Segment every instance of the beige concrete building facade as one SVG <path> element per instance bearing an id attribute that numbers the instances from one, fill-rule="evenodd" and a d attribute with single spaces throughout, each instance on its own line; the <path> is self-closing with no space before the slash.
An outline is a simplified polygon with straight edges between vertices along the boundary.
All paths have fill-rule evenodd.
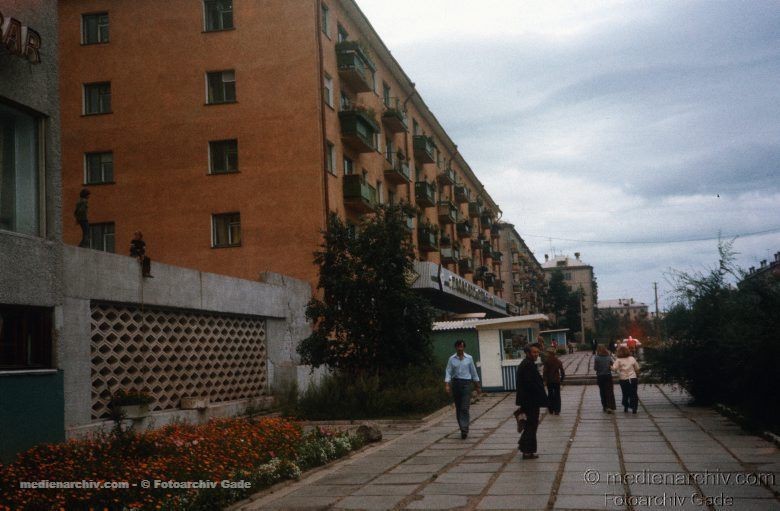
<path id="1" fill-rule="evenodd" d="M 595 332 L 595 314 L 596 304 L 594 299 L 595 281 L 593 267 L 587 264 L 580 259 L 580 253 L 576 252 L 573 258 L 566 256 L 555 256 L 551 258 L 546 254 L 545 261 L 542 265 L 545 273 L 546 280 L 549 281 L 554 271 L 559 270 L 563 273 L 564 280 L 571 291 L 582 290 L 583 296 L 583 313 L 582 317 L 584 329 Z"/>

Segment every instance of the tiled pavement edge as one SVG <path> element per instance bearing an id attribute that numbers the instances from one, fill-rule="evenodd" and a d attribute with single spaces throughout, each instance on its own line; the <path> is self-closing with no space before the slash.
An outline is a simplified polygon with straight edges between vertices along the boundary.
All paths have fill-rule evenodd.
<path id="1" fill-rule="evenodd" d="M 320 471 L 296 483 L 242 505 L 240 510 L 273 509 L 457 509 L 478 510 L 501 509 L 719 509 L 740 510 L 780 509 L 780 485 L 774 478 L 780 471 L 780 453 L 774 444 L 742 432 L 738 426 L 710 409 L 687 407 L 687 396 L 666 386 L 640 385 L 640 412 L 636 415 L 620 411 L 614 415 L 602 413 L 596 385 L 563 387 L 561 416 L 543 415 L 539 433 L 539 460 L 521 460 L 517 450 L 517 435 L 511 413 L 514 409 L 514 394 L 491 394 L 473 405 L 470 438 L 461 441 L 453 413 L 438 414 L 421 426 Z M 754 473 L 772 474 L 769 481 L 737 480 Z M 633 479 L 619 477 L 627 472 Z"/>

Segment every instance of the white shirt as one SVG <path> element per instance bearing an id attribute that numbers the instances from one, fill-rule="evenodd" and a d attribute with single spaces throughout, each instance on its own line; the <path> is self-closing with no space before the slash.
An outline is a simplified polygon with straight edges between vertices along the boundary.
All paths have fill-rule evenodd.
<path id="1" fill-rule="evenodd" d="M 479 382 L 479 379 L 473 359 L 470 355 L 464 353 L 464 356 L 462 360 L 458 358 L 457 354 L 453 354 L 448 361 L 448 362 L 445 372 L 445 382 L 448 383 L 454 378 L 462 379 L 466 380 L 470 379 L 475 382 Z"/>
<path id="2" fill-rule="evenodd" d="M 639 366 L 636 360 L 633 356 L 622 358 L 617 358 L 615 362 L 612 365 L 612 370 L 617 370 L 620 380 L 627 380 L 638 377 L 636 371 L 639 371 Z"/>

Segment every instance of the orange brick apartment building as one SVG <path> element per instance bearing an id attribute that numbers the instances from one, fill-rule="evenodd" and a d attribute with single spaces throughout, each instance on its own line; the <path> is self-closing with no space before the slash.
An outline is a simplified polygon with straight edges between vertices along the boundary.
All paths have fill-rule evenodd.
<path id="1" fill-rule="evenodd" d="M 255 280 L 266 269 L 315 282 L 318 275 L 311 259 L 331 210 L 355 224 L 378 203 L 407 201 L 418 206 L 419 216 L 409 220 L 420 260 L 447 268 L 454 288 L 482 286 L 495 308 L 515 312 L 502 301 L 501 249 L 491 227 L 501 212 L 353 0 L 176 0 L 166 1 L 71 0 L 60 3 L 62 152 L 65 242 L 78 244 L 81 234 L 70 213 L 82 186 L 90 188 L 91 246 L 126 254 L 133 231 L 142 230 L 153 260 Z"/>

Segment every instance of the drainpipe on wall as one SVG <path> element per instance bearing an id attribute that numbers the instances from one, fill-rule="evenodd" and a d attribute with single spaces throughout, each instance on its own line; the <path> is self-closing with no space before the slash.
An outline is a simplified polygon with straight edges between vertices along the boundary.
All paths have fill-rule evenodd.
<path id="1" fill-rule="evenodd" d="M 320 154 L 321 168 L 323 179 L 323 191 L 324 195 L 323 210 L 323 229 L 327 229 L 327 220 L 330 210 L 329 203 L 328 172 L 325 163 L 325 146 L 327 138 L 326 127 L 326 113 L 323 107 L 324 101 L 324 92 L 322 84 L 322 79 L 324 72 L 324 63 L 322 39 L 320 33 L 321 21 L 321 1 L 317 1 L 315 5 L 316 11 L 315 15 L 316 19 L 315 33 L 318 51 L 319 63 L 319 75 L 317 80 L 319 93 L 319 107 L 321 114 L 320 122 L 321 126 L 321 147 Z"/>

